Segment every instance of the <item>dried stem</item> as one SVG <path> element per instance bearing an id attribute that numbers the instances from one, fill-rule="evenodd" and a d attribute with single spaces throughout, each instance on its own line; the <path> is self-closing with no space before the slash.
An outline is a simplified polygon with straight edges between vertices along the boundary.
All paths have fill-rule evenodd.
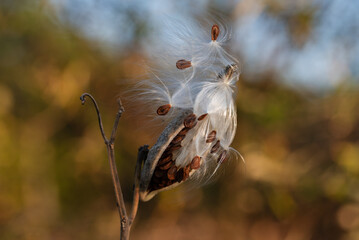
<path id="1" fill-rule="evenodd" d="M 114 123 L 112 130 L 110 139 L 107 138 L 104 132 L 102 121 L 99 109 L 97 103 L 93 97 L 89 93 L 85 93 L 81 95 L 80 99 L 84 105 L 86 99 L 84 98 L 89 97 L 92 101 L 96 110 L 100 129 L 103 138 L 107 148 L 108 156 L 113 183 L 115 192 L 116 200 L 119 213 L 121 220 L 121 240 L 128 240 L 130 233 L 130 229 L 136 215 L 138 207 L 139 199 L 139 182 L 142 163 L 147 156 L 148 150 L 148 146 L 146 145 L 139 148 L 138 155 L 135 172 L 134 189 L 132 206 L 131 213 L 130 217 L 128 217 L 119 179 L 118 174 L 115 158 L 114 151 L 114 145 L 115 137 L 117 132 L 119 121 L 124 111 L 124 109 L 120 99 L 118 100 L 119 108 Z"/>

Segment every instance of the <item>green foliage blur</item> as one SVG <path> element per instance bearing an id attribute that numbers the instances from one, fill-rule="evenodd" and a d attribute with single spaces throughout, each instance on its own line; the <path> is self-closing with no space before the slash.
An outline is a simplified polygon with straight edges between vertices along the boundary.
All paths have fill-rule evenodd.
<path id="1" fill-rule="evenodd" d="M 108 55 L 99 50 L 96 44 L 78 34 L 73 27 L 58 23 L 46 1 L 20 2 L 3 1 L 0 11 L 0 239 L 118 239 L 120 224 L 115 201 L 105 147 L 98 128 L 97 118 L 90 102 L 82 106 L 79 97 L 83 92 L 89 92 L 97 99 L 104 119 L 105 130 L 109 133 L 117 108 L 116 100 L 127 88 L 129 82 L 144 73 L 144 56 L 131 49 L 120 55 Z M 140 203 L 138 216 L 132 230 L 132 239 L 203 239 L 286 240 L 333 239 L 350 240 L 359 239 L 359 92 L 358 86 L 345 81 L 333 90 L 319 96 L 307 90 L 300 90 L 283 85 L 270 74 L 262 76 L 255 81 L 249 81 L 244 73 L 240 80 L 237 100 L 239 121 L 237 134 L 233 147 L 240 151 L 246 162 L 231 163 L 215 183 L 199 188 L 192 189 L 186 186 L 160 194 L 149 202 Z M 125 99 L 126 112 L 121 120 L 115 146 L 120 178 L 126 200 L 130 204 L 137 147 L 155 142 L 153 131 L 148 131 L 145 125 Z"/>

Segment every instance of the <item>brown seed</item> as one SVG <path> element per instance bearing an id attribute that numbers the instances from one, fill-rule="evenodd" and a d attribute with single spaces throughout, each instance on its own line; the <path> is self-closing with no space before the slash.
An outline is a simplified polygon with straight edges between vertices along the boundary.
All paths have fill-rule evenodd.
<path id="1" fill-rule="evenodd" d="M 173 153 L 168 153 L 170 154 L 163 154 L 160 159 L 158 163 L 158 165 L 162 165 L 172 160 L 173 155 L 171 154 Z"/>
<path id="2" fill-rule="evenodd" d="M 185 128 L 187 127 L 184 128 L 179 132 L 177 136 L 185 136 L 190 129 L 191 128 Z"/>
<path id="3" fill-rule="evenodd" d="M 166 115 L 169 111 L 171 108 L 171 104 L 168 104 L 160 106 L 157 110 L 157 114 L 160 115 Z"/>
<path id="4" fill-rule="evenodd" d="M 171 144 L 175 144 L 179 143 L 184 139 L 185 135 L 178 135 L 172 140 Z"/>
<path id="5" fill-rule="evenodd" d="M 220 31 L 219 26 L 215 24 L 212 26 L 211 33 L 211 37 L 212 41 L 216 41 L 219 35 Z"/>
<path id="6" fill-rule="evenodd" d="M 184 121 L 184 126 L 191 129 L 192 128 L 197 124 L 197 122 L 196 115 L 194 114 L 190 114 L 189 117 L 188 115 Z"/>
<path id="7" fill-rule="evenodd" d="M 215 152 L 219 149 L 220 145 L 220 140 L 217 140 L 217 141 L 213 146 L 210 152 L 210 153 L 214 153 Z"/>
<path id="8" fill-rule="evenodd" d="M 198 119 L 198 121 L 200 121 L 204 119 L 208 114 L 208 113 L 201 115 Z"/>
<path id="9" fill-rule="evenodd" d="M 207 137 L 206 142 L 206 143 L 210 143 L 214 141 L 216 138 L 216 131 L 214 130 L 210 132 Z"/>
<path id="10" fill-rule="evenodd" d="M 157 184 L 161 182 L 161 179 L 156 177 L 152 177 L 151 182 L 151 184 Z"/>
<path id="11" fill-rule="evenodd" d="M 172 152 L 177 150 L 181 148 L 182 147 L 180 143 L 176 143 L 178 144 L 171 144 L 167 147 L 166 151 L 168 152 Z"/>
<path id="12" fill-rule="evenodd" d="M 167 170 L 172 166 L 173 162 L 174 161 L 170 161 L 166 163 L 160 166 L 159 165 L 159 169 L 163 170 Z"/>
<path id="13" fill-rule="evenodd" d="M 182 60 L 178 60 L 176 63 L 176 67 L 179 69 L 184 69 L 188 68 L 192 66 L 191 63 L 191 61 L 186 61 L 188 60 L 180 59 Z"/>
<path id="14" fill-rule="evenodd" d="M 184 168 L 183 173 L 183 181 L 185 181 L 189 176 L 189 174 L 191 170 L 190 165 L 188 165 Z"/>
<path id="15" fill-rule="evenodd" d="M 165 185 L 168 186 L 172 185 L 174 183 L 173 180 L 171 180 L 167 178 L 164 180 Z"/>
<path id="16" fill-rule="evenodd" d="M 168 179 L 173 180 L 176 178 L 177 168 L 174 164 L 168 171 L 167 174 Z"/>
<path id="17" fill-rule="evenodd" d="M 198 169 L 200 166 L 201 161 L 201 157 L 197 156 L 195 156 L 192 160 L 190 164 L 190 168 L 193 169 Z"/>
<path id="18" fill-rule="evenodd" d="M 157 168 L 156 169 L 154 173 L 155 177 L 160 178 L 162 178 L 166 173 L 166 171 L 161 170 Z"/>
<path id="19" fill-rule="evenodd" d="M 165 177 L 161 179 L 161 184 L 166 185 L 167 185 L 168 179 L 169 178 Z"/>
<path id="20" fill-rule="evenodd" d="M 182 167 L 181 169 L 179 169 L 176 175 L 176 178 L 175 178 L 177 182 L 181 182 L 182 181 L 184 176 L 184 171 Z"/>
<path id="21" fill-rule="evenodd" d="M 229 155 L 227 154 L 227 150 L 224 150 L 219 156 L 217 160 L 217 163 L 221 162 L 222 163 L 226 162 L 227 158 L 228 160 Z"/>

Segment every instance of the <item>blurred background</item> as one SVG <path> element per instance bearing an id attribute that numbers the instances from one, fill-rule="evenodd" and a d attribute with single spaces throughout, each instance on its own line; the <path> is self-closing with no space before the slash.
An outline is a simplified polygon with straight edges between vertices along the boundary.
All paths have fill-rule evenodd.
<path id="1" fill-rule="evenodd" d="M 138 215 L 132 230 L 132 239 L 232 239 L 255 240 L 352 240 L 359 239 L 359 109 L 359 2 L 354 0 L 341 1 L 227 0 L 172 1 L 158 0 L 32 0 L 24 1 L 2 0 L 0 4 L 0 239 L 119 239 L 120 227 L 105 147 L 99 131 L 95 111 L 89 103 L 82 107 L 79 97 L 84 91 L 93 94 L 99 103 L 106 131 L 110 132 L 117 109 L 116 99 L 122 96 L 131 84 L 146 75 L 146 64 L 151 63 L 146 52 L 153 46 L 164 21 L 169 15 L 184 19 L 201 18 L 210 12 L 224 16 L 234 32 L 229 47 L 234 55 L 241 59 L 243 71 L 238 84 L 237 106 L 238 114 L 238 131 L 233 145 L 245 158 L 246 164 L 238 162 L 228 167 L 215 183 L 195 189 L 184 186 L 160 194 L 150 201 L 140 204 Z M 120 177 L 126 201 L 130 204 L 137 148 L 141 145 L 154 143 L 159 134 L 142 121 L 129 102 L 124 99 L 126 111 L 121 120 L 115 146 Z"/>

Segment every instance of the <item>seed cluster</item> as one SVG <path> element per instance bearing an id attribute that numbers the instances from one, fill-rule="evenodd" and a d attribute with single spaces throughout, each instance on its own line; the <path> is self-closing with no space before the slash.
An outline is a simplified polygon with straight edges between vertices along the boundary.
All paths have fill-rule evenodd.
<path id="1" fill-rule="evenodd" d="M 148 188 L 151 191 L 157 190 L 171 185 L 177 182 L 179 183 L 186 180 L 189 176 L 190 172 L 199 168 L 200 167 L 202 158 L 199 156 L 195 156 L 189 164 L 181 168 L 175 165 L 175 159 L 173 159 L 173 152 L 180 149 L 182 140 L 183 140 L 188 132 L 197 125 L 197 118 L 195 114 L 190 114 L 184 119 L 183 124 L 184 127 L 182 129 L 173 139 L 164 152 L 160 158 L 158 162 Z"/>

